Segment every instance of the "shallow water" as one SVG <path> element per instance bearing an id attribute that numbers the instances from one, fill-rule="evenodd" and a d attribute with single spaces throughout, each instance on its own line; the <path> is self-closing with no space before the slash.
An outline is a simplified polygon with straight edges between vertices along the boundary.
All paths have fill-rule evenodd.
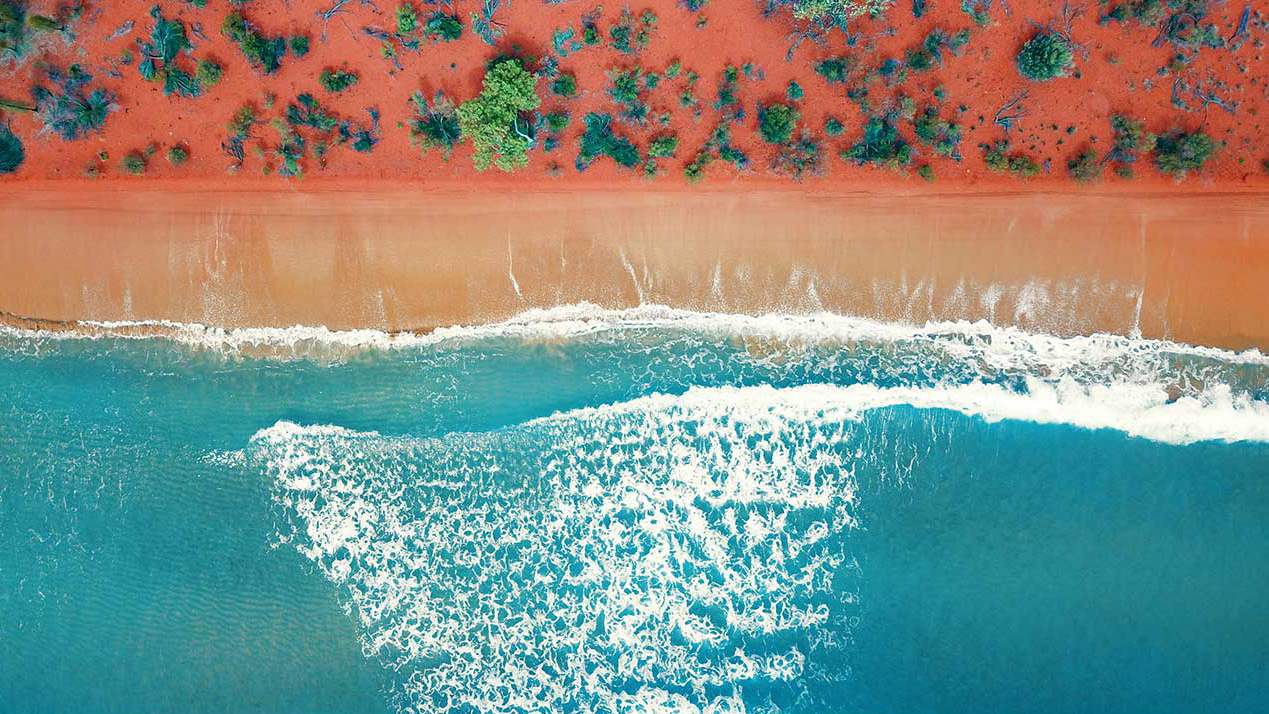
<path id="1" fill-rule="evenodd" d="M 305 330 L 224 332 L 186 326 L 93 326 L 92 338 L 7 330 L 0 343 L 0 711 L 712 711 L 1269 711 L 1269 572 L 1269 358 L 1106 335 L 1066 340 L 965 322 L 912 328 L 837 317 L 741 317 L 649 308 L 613 312 L 580 305 L 423 337 Z"/>

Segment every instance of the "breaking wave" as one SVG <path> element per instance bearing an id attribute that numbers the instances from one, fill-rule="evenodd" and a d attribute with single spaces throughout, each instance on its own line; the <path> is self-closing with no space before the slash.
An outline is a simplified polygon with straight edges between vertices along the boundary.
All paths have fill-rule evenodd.
<path id="1" fill-rule="evenodd" d="M 329 426 L 301 427 L 284 422 L 255 434 L 249 452 L 275 480 L 284 541 L 292 544 L 346 591 L 348 607 L 364 626 L 366 651 L 399 671 L 401 709 L 415 711 L 719 712 L 752 710 L 741 697 L 744 687 L 768 688 L 773 701 L 806 698 L 817 683 L 840 678 L 845 670 L 822 665 L 841 658 L 854 614 L 854 589 L 842 587 L 855 567 L 844 538 L 855 522 L 850 413 L 825 414 L 788 404 L 779 409 L 754 408 L 744 393 L 720 400 L 704 390 L 681 398 L 651 397 L 630 403 L 561 414 L 497 432 L 430 439 L 392 438 Z"/>
<path id="2" fill-rule="evenodd" d="M 856 467 L 885 457 L 861 424 L 867 412 L 894 407 L 950 410 L 991 421 L 1010 419 L 1110 429 L 1165 442 L 1269 440 L 1269 407 L 1219 391 L 1170 401 L 1164 391 L 1123 385 L 1086 388 L 1070 383 L 1051 388 L 1036 382 L 1026 395 L 989 383 L 929 388 L 824 385 L 694 388 L 681 395 L 655 395 L 552 415 L 493 432 L 422 439 L 282 422 L 256 433 L 246 454 L 273 478 L 283 541 L 298 549 L 347 594 L 347 606 L 364 627 L 366 655 L 382 659 L 401 674 L 398 705 L 406 711 L 615 711 L 774 711 L 793 701 L 799 710 L 822 708 L 818 692 L 849 677 L 849 645 L 857 595 L 849 532 L 858 525 Z"/>

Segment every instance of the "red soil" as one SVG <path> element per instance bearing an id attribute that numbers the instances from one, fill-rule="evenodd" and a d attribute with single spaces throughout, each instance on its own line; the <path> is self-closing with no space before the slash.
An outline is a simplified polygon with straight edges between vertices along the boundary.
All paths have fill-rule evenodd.
<path id="1" fill-rule="evenodd" d="M 378 8 L 353 0 L 329 24 L 326 42 L 318 15 L 332 0 L 248 1 L 244 13 L 265 35 L 307 33 L 313 50 L 303 59 L 287 54 L 280 72 L 264 77 L 219 30 L 229 3 L 213 0 L 203 9 L 175 0 L 161 0 L 164 15 L 200 25 L 208 41 L 195 39 L 195 57 L 213 57 L 225 67 L 224 79 L 198 99 L 171 97 L 139 76 L 136 65 L 121 66 L 122 80 L 107 76 L 108 62 L 151 32 L 150 0 L 97 0 L 79 23 L 73 45 L 46 36 L 20 65 L 0 68 L 0 97 L 27 100 L 39 60 L 81 64 L 118 95 L 119 110 L 110 116 L 102 132 L 74 142 L 40 134 L 36 115 L 9 112 L 4 118 L 25 143 L 27 160 L 16 173 L 0 180 L 79 178 L 105 149 L 104 181 L 138 180 L 121 172 L 118 162 L 128 151 L 159 144 L 145 177 L 223 177 L 229 186 L 246 177 L 260 178 L 266 161 L 249 149 L 239 179 L 226 172 L 231 160 L 220 151 L 228 120 L 244 102 L 252 102 L 266 116 L 277 116 L 298 93 L 309 92 L 345 117 L 365 122 L 367 106 L 382 111 L 383 140 L 369 155 L 334 146 L 324 168 L 309 158 L 303 179 L 271 178 L 277 185 L 298 187 L 316 178 L 461 179 L 472 184 L 518 185 L 527 178 L 578 187 L 597 184 L 645 185 L 641 172 L 620 169 L 604 157 L 581 175 L 573 167 L 583 116 L 590 111 L 617 112 L 608 94 L 607 69 L 635 65 L 660 72 L 675 58 L 700 75 L 696 93 L 703 111 L 699 119 L 677 102 L 685 79 L 663 80 L 651 96 L 652 114 L 668 111 L 681 142 L 675 158 L 662 162 L 661 187 L 687 186 L 681 172 L 720 121 L 713 102 L 725 65 L 753 64 L 763 78 L 740 77 L 738 92 L 747 116 L 733 128 L 733 141 L 751 157 L 750 168 L 738 174 L 734 166 L 717 160 L 705 171 L 708 184 L 740 179 L 748 187 L 780 182 L 767 168 L 774 151 L 757 133 L 757 104 L 783 98 L 790 79 L 803 86 L 802 125 L 824 140 L 826 174 L 807 185 L 869 191 L 917 181 L 915 167 L 930 163 L 940 189 L 971 185 L 983 188 L 1074 188 L 1064 164 L 1087 145 L 1104 152 L 1111 146 L 1109 116 L 1122 113 L 1145 119 L 1149 131 L 1201 128 L 1224 145 L 1206 166 L 1179 186 L 1184 190 L 1264 188 L 1269 184 L 1262 162 L 1269 154 L 1269 135 L 1261 115 L 1269 90 L 1264 73 L 1265 19 L 1256 11 L 1238 47 L 1205 48 L 1181 72 L 1189 83 L 1222 81 L 1221 98 L 1238 106 L 1233 114 L 1211 104 L 1202 111 L 1187 111 L 1171 103 L 1174 73 L 1160 73 L 1177 51 L 1169 45 L 1151 47 L 1157 30 L 1126 22 L 1097 24 L 1108 5 L 1091 4 L 1073 25 L 1073 36 L 1088 52 L 1077 57 L 1078 76 L 1033 83 L 1020 77 L 1013 56 L 1039 23 L 1053 22 L 1060 10 L 1046 1 L 1012 0 L 1008 15 L 997 1 L 989 26 L 978 28 L 954 0 L 929 1 L 929 12 L 914 20 L 910 0 L 898 0 L 883 19 L 855 21 L 853 46 L 835 29 L 823 46 L 807 41 L 785 62 L 794 22 L 786 10 L 766 18 L 752 0 L 713 0 L 700 12 L 709 22 L 698 30 L 697 16 L 667 0 L 630 5 L 635 17 L 648 7 L 660 17 L 649 48 L 631 56 L 607 46 L 607 33 L 623 6 L 607 4 L 599 21 L 606 46 L 588 47 L 559 60 L 561 69 L 577 74 L 582 94 L 570 102 L 553 96 L 541 80 L 542 111 L 567 109 L 573 118 L 560 147 L 550 154 L 534 149 L 529 167 L 511 175 L 473 170 L 465 143 L 447 163 L 437 150 L 425 155 L 411 145 L 404 123 L 411 115 L 410 93 L 443 90 L 458 103 L 477 94 L 487 60 L 514 45 L 539 58 L 550 52 L 553 31 L 571 25 L 581 38 L 580 17 L 598 6 L 594 3 L 516 0 L 496 14 L 508 31 L 496 49 L 471 32 L 470 17 L 480 4 L 463 0 L 454 8 L 466 24 L 460 41 L 423 44 L 420 52 L 402 52 L 403 72 L 378 55 L 379 42 L 361 31 L 364 26 L 391 29 L 396 2 L 377 0 Z M 815 61 L 847 54 L 862 68 L 903 56 L 935 28 L 973 32 L 966 51 L 892 89 L 877 81 L 868 86 L 873 107 L 900 92 L 915 99 L 918 110 L 935 102 L 932 90 L 944 87 L 943 118 L 960 117 L 962 162 L 939 156 L 912 138 L 909 121 L 899 127 L 919 151 L 913 166 L 904 173 L 841 161 L 836 152 L 858 140 L 867 117 L 845 91 L 856 82 L 830 85 L 812 71 Z M 991 121 L 999 106 L 1023 88 L 1031 90 L 1012 146 L 1048 164 L 1048 171 L 1026 180 L 989 173 L 977 145 L 1005 137 Z M 1095 190 L 1175 186 L 1176 180 L 1159 174 L 1143 156 L 1130 182 L 1107 171 Z M 322 90 L 316 78 L 322 69 L 347 64 L 361 75 L 360 84 L 337 96 Z M 1233 35 L 1244 3 L 1215 4 L 1210 17 L 1224 39 Z M 651 121 L 647 127 L 619 127 L 644 149 L 650 137 L 668 131 Z M 192 160 L 177 169 L 161 157 L 176 142 L 188 146 Z M 836 139 L 823 136 L 825 116 L 840 117 L 846 131 Z M 107 42 L 107 37 L 128 19 L 137 23 L 131 33 Z M 253 134 L 268 147 L 277 135 L 263 124 Z M 31 0 L 31 12 L 51 11 L 54 0 Z M 263 110 L 267 92 L 278 97 L 273 110 Z M 422 16 L 435 8 L 416 2 Z"/>

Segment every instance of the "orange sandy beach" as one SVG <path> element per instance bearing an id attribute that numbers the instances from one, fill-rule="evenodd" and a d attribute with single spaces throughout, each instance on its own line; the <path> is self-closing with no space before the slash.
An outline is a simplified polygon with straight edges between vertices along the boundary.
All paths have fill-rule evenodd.
<path id="1" fill-rule="evenodd" d="M 527 309 L 587 301 L 610 308 L 655 303 L 706 311 L 811 313 L 824 310 L 888 320 L 984 320 L 1058 334 L 1112 332 L 1234 348 L 1269 348 L 1269 201 L 1259 194 L 1191 195 L 1078 194 L 836 193 L 769 188 L 691 191 L 547 190 L 471 192 L 402 184 L 308 183 L 303 191 L 229 190 L 217 185 L 120 187 L 54 183 L 7 186 L 0 207 L 0 309 L 12 320 L 171 320 L 229 327 L 311 325 L 409 330 L 501 320 Z"/>

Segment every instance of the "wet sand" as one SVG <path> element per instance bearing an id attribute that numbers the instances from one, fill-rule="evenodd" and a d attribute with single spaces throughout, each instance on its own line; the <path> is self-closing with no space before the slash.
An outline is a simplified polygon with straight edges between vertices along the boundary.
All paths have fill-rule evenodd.
<path id="1" fill-rule="evenodd" d="M 1252 193 L 1160 195 L 913 193 L 903 195 L 724 187 L 713 190 L 564 190 L 533 183 L 528 190 L 491 189 L 482 193 L 401 183 L 313 182 L 296 191 L 153 182 L 143 186 L 56 182 L 11 184 L 0 189 L 0 310 L 11 320 L 170 320 L 228 327 L 311 325 L 409 330 L 501 320 L 529 308 L 587 301 L 612 308 L 652 302 L 698 310 L 752 313 L 828 311 L 898 321 L 979 319 L 1062 335 L 1110 332 L 1224 347 L 1269 349 L 1269 197 Z"/>

